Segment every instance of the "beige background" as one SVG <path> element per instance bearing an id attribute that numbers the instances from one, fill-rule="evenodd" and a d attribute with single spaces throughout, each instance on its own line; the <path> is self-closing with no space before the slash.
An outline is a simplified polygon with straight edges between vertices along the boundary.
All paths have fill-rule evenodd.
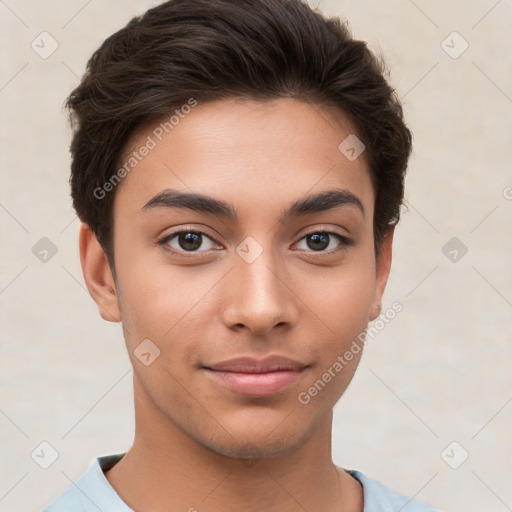
<path id="1" fill-rule="evenodd" d="M 462 2 L 439 0 L 323 0 L 319 5 L 326 13 L 347 16 L 356 35 L 383 52 L 392 71 L 391 80 L 403 99 L 407 119 L 415 137 L 415 152 L 411 161 L 406 196 L 409 204 L 395 235 L 394 263 L 384 307 L 400 300 L 405 309 L 369 343 L 355 379 L 335 409 L 333 451 L 336 464 L 360 470 L 404 494 L 415 495 L 445 511 L 484 510 L 498 512 L 512 511 L 512 342 L 512 272 L 511 267 L 512 171 L 511 167 L 512 89 L 512 0 L 473 0 Z M 1 308 L 0 411 L 0 511 L 39 511 L 82 473 L 93 457 L 128 450 L 134 432 L 131 369 L 119 326 L 102 321 L 84 287 L 77 251 L 77 223 L 69 200 L 68 182 L 70 132 L 62 107 L 66 95 L 76 85 L 90 55 L 106 37 L 156 2 L 137 0 L 0 1 L 2 51 L 0 74 L 1 142 L 0 220 L 1 232 L 0 301 Z M 30 45 L 45 30 L 58 42 L 58 50 L 43 60 Z M 60 456 L 47 470 L 41 468 L 30 455 L 45 440 Z M 59 251 L 44 264 L 32 253 L 33 246 L 43 237 L 48 237 Z M 441 250 L 453 236 L 466 246 L 469 252 L 453 263 Z M 50 449 L 44 444 L 39 464 L 49 461 Z M 465 39 L 470 46 L 457 58 L 450 57 L 462 51 Z"/>

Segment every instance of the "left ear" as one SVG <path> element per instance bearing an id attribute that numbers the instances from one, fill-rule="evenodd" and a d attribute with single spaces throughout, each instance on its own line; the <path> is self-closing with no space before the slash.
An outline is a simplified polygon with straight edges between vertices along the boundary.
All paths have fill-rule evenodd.
<path id="1" fill-rule="evenodd" d="M 391 266 L 392 256 L 392 244 L 394 232 L 394 226 L 385 235 L 376 258 L 376 287 L 374 300 L 370 310 L 370 321 L 375 320 L 380 315 L 382 307 L 382 299 L 389 275 Z"/>

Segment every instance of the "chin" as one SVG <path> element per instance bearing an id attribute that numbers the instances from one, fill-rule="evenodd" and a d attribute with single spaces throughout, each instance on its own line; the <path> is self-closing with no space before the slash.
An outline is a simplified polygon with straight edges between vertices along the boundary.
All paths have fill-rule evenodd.
<path id="1" fill-rule="evenodd" d="M 239 427 L 236 432 L 228 428 L 229 435 L 226 431 L 218 432 L 214 436 L 198 432 L 193 438 L 198 442 L 211 451 L 222 456 L 235 459 L 247 459 L 249 464 L 253 459 L 271 459 L 285 456 L 299 449 L 312 437 L 316 430 L 314 425 L 304 425 L 302 430 L 300 424 L 293 420 L 289 422 L 285 420 L 282 424 L 274 425 L 273 429 L 252 428 L 248 426 L 244 429 Z"/>
<path id="2" fill-rule="evenodd" d="M 249 465 L 252 460 L 259 459 L 270 459 L 284 456 L 296 450 L 302 444 L 299 442 L 294 442 L 277 439 L 270 440 L 262 438 L 259 442 L 256 438 L 252 441 L 246 441 L 234 442 L 231 438 L 228 443 L 211 442 L 203 445 L 207 448 L 219 455 L 229 458 L 238 459 L 246 459 Z"/>

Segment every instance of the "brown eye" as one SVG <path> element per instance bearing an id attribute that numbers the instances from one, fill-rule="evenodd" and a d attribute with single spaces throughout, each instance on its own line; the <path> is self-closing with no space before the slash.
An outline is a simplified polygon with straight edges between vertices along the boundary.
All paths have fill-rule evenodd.
<path id="1" fill-rule="evenodd" d="M 179 231 L 164 237 L 158 244 L 169 246 L 174 252 L 203 252 L 213 248 L 217 245 L 209 236 L 202 232 L 198 231 Z M 201 251 L 197 250 L 202 247 Z"/>
<path id="2" fill-rule="evenodd" d="M 202 243 L 202 235 L 198 233 L 180 233 L 177 237 L 177 242 L 180 248 L 182 248 L 187 251 L 193 251 L 199 249 Z"/>
<path id="3" fill-rule="evenodd" d="M 315 251 L 320 250 L 324 250 L 328 247 L 330 240 L 330 235 L 323 233 L 314 233 L 306 237 L 308 247 Z"/>
<path id="4" fill-rule="evenodd" d="M 306 248 L 314 252 L 330 252 L 353 244 L 351 240 L 335 232 L 315 232 L 307 235 L 300 240 L 306 240 Z M 333 239 L 339 243 L 336 244 Z"/>

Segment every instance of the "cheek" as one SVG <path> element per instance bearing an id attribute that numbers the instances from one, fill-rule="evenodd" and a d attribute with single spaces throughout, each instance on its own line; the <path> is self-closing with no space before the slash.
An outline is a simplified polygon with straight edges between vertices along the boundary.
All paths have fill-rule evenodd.
<path id="1" fill-rule="evenodd" d="M 353 377 L 362 355 L 364 343 L 364 333 L 369 321 L 369 312 L 373 299 L 375 287 L 374 275 L 369 267 L 358 272 L 351 270 L 350 275 L 339 276 L 338 281 L 331 279 L 324 282 L 323 291 L 311 296 L 310 301 L 316 314 L 310 314 L 311 322 L 318 323 L 319 317 L 323 327 L 318 332 L 316 351 L 317 359 L 309 378 L 305 381 L 298 392 L 297 403 L 309 410 L 312 408 L 325 413 L 331 409 L 345 391 Z"/>
<path id="2" fill-rule="evenodd" d="M 372 260 L 361 255 L 356 264 L 347 265 L 323 280 L 318 288 L 310 288 L 308 301 L 314 313 L 309 313 L 310 321 L 318 323 L 319 318 L 321 322 L 321 328 L 318 332 L 317 349 L 317 363 L 312 370 L 310 377 L 301 388 L 298 403 L 327 411 L 334 405 L 345 390 L 353 377 L 362 356 L 365 330 L 369 321 L 369 312 L 374 298 L 375 288 L 375 269 Z"/>
<path id="3" fill-rule="evenodd" d="M 325 275 L 322 279 L 315 281 L 318 285 L 314 287 L 306 283 L 303 288 L 303 296 L 307 297 L 306 303 L 310 306 L 312 311 L 324 325 L 333 340 L 334 345 L 342 344 L 355 337 L 366 328 L 369 321 L 369 312 L 375 296 L 375 266 L 369 257 L 366 261 L 362 257 L 356 264 L 352 264 Z"/>
<path id="4" fill-rule="evenodd" d="M 211 298 L 208 293 L 215 287 L 219 276 L 213 272 L 204 272 L 197 268 L 183 266 L 174 268 L 170 265 L 154 262 L 150 265 L 147 259 L 139 260 L 134 257 L 125 261 L 120 258 L 119 267 L 118 296 L 126 340 L 129 348 L 133 348 L 144 339 L 148 338 L 152 340 L 163 350 L 192 326 L 196 326 L 201 323 L 205 315 L 201 313 L 210 304 Z M 180 345 L 173 344 L 173 350 L 179 350 Z"/>

